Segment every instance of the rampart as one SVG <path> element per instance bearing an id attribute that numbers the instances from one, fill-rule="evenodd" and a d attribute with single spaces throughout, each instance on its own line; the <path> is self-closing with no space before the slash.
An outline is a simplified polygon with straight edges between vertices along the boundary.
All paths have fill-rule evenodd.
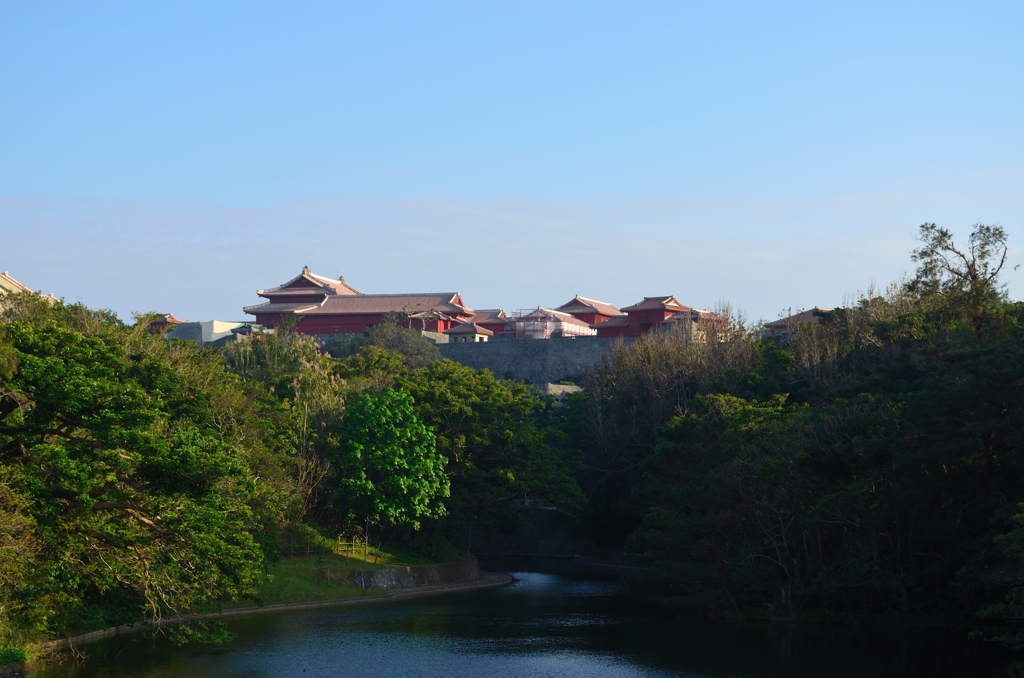
<path id="1" fill-rule="evenodd" d="M 623 340 L 591 337 L 563 338 L 529 340 L 439 344 L 438 348 L 442 357 L 475 369 L 488 369 L 498 379 L 511 379 L 537 383 L 555 383 L 565 380 L 577 382 L 605 356 L 610 354 L 614 346 Z"/>

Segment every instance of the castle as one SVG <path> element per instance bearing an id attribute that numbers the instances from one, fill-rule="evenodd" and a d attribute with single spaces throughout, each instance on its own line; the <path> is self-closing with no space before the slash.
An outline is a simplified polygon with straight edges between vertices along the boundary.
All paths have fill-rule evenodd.
<path id="1" fill-rule="evenodd" d="M 463 300 L 459 292 L 383 294 L 364 294 L 347 284 L 344 278 L 335 279 L 313 273 L 305 266 L 299 275 L 276 287 L 256 291 L 266 302 L 242 308 L 245 313 L 255 316 L 256 324 L 270 329 L 287 320 L 294 322 L 293 332 L 320 336 L 358 334 L 389 319 L 437 337 L 440 343 L 481 343 L 498 340 L 596 337 L 603 339 L 635 338 L 674 323 L 685 322 L 699 324 L 722 320 L 709 311 L 685 306 L 673 296 L 647 297 L 635 304 L 620 310 L 608 303 L 578 296 L 555 308 L 544 307 L 508 314 L 502 309 L 473 310 Z"/>

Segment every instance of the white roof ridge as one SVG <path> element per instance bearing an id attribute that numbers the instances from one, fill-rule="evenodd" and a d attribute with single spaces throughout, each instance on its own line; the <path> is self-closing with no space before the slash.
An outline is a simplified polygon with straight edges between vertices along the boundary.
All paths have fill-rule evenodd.
<path id="1" fill-rule="evenodd" d="M 583 297 L 580 295 L 576 295 L 576 298 L 584 301 L 588 301 L 596 303 L 603 304 L 610 306 L 614 306 L 609 302 L 607 302 L 591 298 Z"/>
<path id="2" fill-rule="evenodd" d="M 449 298 L 453 298 L 460 295 L 458 292 L 453 293 L 447 292 L 420 292 L 418 293 L 389 293 L 367 294 L 357 295 L 363 297 L 382 297 L 405 296 L 448 296 Z M 348 296 L 355 296 L 353 295 L 345 295 Z"/>

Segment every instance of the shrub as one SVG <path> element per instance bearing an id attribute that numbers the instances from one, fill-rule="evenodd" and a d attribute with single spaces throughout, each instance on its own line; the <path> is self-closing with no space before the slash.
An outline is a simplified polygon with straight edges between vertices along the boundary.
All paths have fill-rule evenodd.
<path id="1" fill-rule="evenodd" d="M 0 648 L 0 666 L 24 664 L 27 660 L 27 655 L 24 649 L 13 647 L 8 647 L 4 648 Z"/>

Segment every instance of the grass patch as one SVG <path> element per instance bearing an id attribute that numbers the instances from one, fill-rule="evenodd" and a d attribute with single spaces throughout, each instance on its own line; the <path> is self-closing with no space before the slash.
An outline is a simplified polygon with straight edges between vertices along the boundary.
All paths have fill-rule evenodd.
<path id="1" fill-rule="evenodd" d="M 384 591 L 362 589 L 355 584 L 354 572 L 364 569 L 362 561 L 332 554 L 319 556 L 298 556 L 291 558 L 284 558 L 275 563 L 266 565 L 266 577 L 259 591 L 260 602 L 264 605 L 311 602 L 378 595 Z M 255 600 L 241 600 L 224 606 L 229 609 L 254 606 Z"/>
<path id="2" fill-rule="evenodd" d="M 355 585 L 351 572 L 331 572 L 331 582 L 317 578 L 312 569 L 287 567 L 293 563 L 279 564 L 268 567 L 268 576 L 259 593 L 263 605 L 273 605 L 287 603 L 297 603 L 332 600 L 345 598 L 375 596 L 386 592 L 382 590 L 363 589 Z M 229 607 L 247 607 L 253 605 L 253 601 L 238 601 Z"/>
<path id="3" fill-rule="evenodd" d="M 407 552 L 394 548 L 385 551 L 371 545 L 364 551 L 362 545 L 350 546 L 340 552 L 335 552 L 335 543 L 328 539 L 323 539 L 318 543 L 311 544 L 314 554 L 308 555 L 304 554 L 304 548 L 309 548 L 310 544 L 294 546 L 283 550 L 281 562 L 311 560 L 320 557 L 332 560 L 339 569 L 348 569 L 353 571 L 379 569 L 392 567 L 433 564 L 439 561 L 419 553 Z M 322 556 L 314 555 L 317 551 L 321 552 Z M 449 562 L 446 557 L 443 562 Z"/>
<path id="4" fill-rule="evenodd" d="M 355 571 L 428 564 L 433 561 L 417 554 L 376 552 L 370 548 L 368 560 L 364 563 L 361 552 L 358 557 L 330 553 L 314 556 L 298 556 L 282 559 L 266 566 L 266 578 L 259 592 L 259 598 L 263 605 L 312 602 L 381 595 L 387 591 L 359 588 L 355 582 Z M 256 600 L 242 600 L 224 605 L 226 609 L 232 609 L 255 606 Z"/>

